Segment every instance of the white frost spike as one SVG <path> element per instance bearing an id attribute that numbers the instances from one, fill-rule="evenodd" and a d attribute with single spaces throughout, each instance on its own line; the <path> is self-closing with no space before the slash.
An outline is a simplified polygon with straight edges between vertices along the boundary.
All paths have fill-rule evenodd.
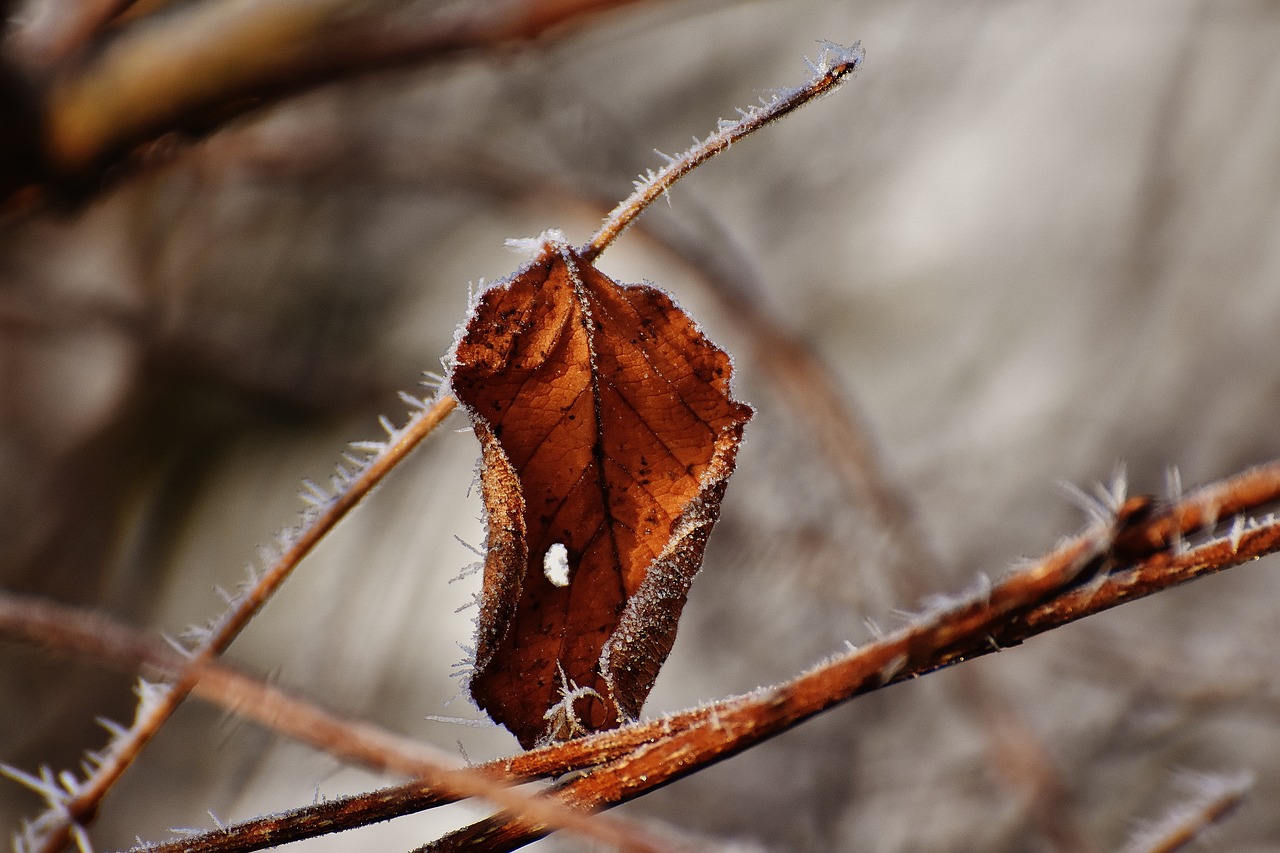
<path id="1" fill-rule="evenodd" d="M 403 402 L 412 409 L 420 411 L 427 409 L 427 403 L 424 401 L 404 391 L 399 391 L 398 395 L 402 402 Z"/>
<path id="2" fill-rule="evenodd" d="M 568 239 L 564 232 L 558 229 L 547 229 L 535 238 L 509 238 L 503 242 L 506 248 L 528 258 L 534 258 L 541 254 L 543 247 L 550 243 L 567 243 Z"/>
<path id="3" fill-rule="evenodd" d="M 55 782 L 50 771 L 46 766 L 41 768 L 39 778 L 8 764 L 0 764 L 0 773 L 38 794 L 46 800 L 50 805 L 55 806 L 65 803 L 68 799 Z"/>
<path id="4" fill-rule="evenodd" d="M 387 446 L 385 442 L 375 441 L 356 441 L 348 443 L 350 447 L 355 450 L 364 452 L 373 455 L 379 454 L 386 450 Z"/>
<path id="5" fill-rule="evenodd" d="M 1237 553 L 1246 529 L 1246 519 L 1244 515 L 1237 515 L 1234 519 L 1231 526 L 1228 538 L 1233 555 Z"/>
<path id="6" fill-rule="evenodd" d="M 1127 488 L 1127 472 L 1124 463 L 1118 463 L 1113 471 L 1110 486 L 1106 488 L 1100 484 L 1097 488 L 1100 499 L 1108 506 L 1112 513 L 1117 513 L 1126 501 L 1128 495 Z"/>
<path id="7" fill-rule="evenodd" d="M 395 438 L 398 432 L 397 428 L 392 423 L 385 415 L 379 415 L 379 422 L 382 428 L 390 438 Z"/>
<path id="8" fill-rule="evenodd" d="M 58 774 L 58 780 L 67 793 L 72 797 L 76 796 L 79 792 L 81 788 L 80 781 L 76 775 L 70 771 L 63 771 Z"/>
<path id="9" fill-rule="evenodd" d="M 544 556 L 544 562 L 543 571 L 544 575 L 553 586 L 562 587 L 569 586 L 569 574 L 568 555 L 566 547 L 561 543 L 556 542 L 550 546 Z"/>
<path id="10" fill-rule="evenodd" d="M 858 42 L 846 47 L 823 39 L 820 43 L 822 49 L 816 64 L 816 73 L 820 76 L 824 76 L 833 72 L 840 68 L 860 65 L 865 57 L 865 52 Z"/>
<path id="11" fill-rule="evenodd" d="M 1064 480 L 1059 486 L 1067 493 L 1068 499 L 1082 509 L 1093 523 L 1102 524 L 1109 524 L 1114 516 L 1109 500 L 1101 499 L 1090 494 L 1075 484 Z"/>
<path id="12" fill-rule="evenodd" d="M 139 678 L 135 686 L 135 692 L 140 700 L 135 713 L 137 718 L 141 718 L 147 715 L 156 704 L 161 701 L 168 689 L 163 685 Z"/>
<path id="13" fill-rule="evenodd" d="M 104 717 L 97 717 L 96 722 L 105 730 L 106 730 L 114 741 L 123 737 L 127 734 L 127 730 L 123 726 L 111 719 Z"/>
<path id="14" fill-rule="evenodd" d="M 71 834 L 74 839 L 79 850 L 83 853 L 95 853 L 87 833 L 81 825 L 74 823 L 70 827 Z"/>
<path id="15" fill-rule="evenodd" d="M 436 722 L 473 728 L 492 728 L 496 725 L 491 720 L 485 719 L 469 718 L 439 715 L 430 714 L 425 716 L 425 720 Z"/>
<path id="16" fill-rule="evenodd" d="M 164 641 L 168 645 L 184 658 L 188 659 L 192 657 L 192 651 L 178 639 L 167 633 L 162 633 L 161 636 Z"/>
<path id="17" fill-rule="evenodd" d="M 307 500 L 307 494 L 313 499 L 316 504 L 323 504 L 331 500 L 331 495 L 320 487 L 313 481 L 305 478 L 302 482 L 307 491 L 303 496 L 304 500 Z"/>
<path id="18" fill-rule="evenodd" d="M 908 660 L 907 655 L 897 655 L 888 661 L 880 671 L 882 682 L 887 683 L 890 681 L 906 667 Z"/>
<path id="19" fill-rule="evenodd" d="M 468 542 L 455 534 L 454 538 L 456 542 L 477 556 L 483 559 L 487 556 L 483 550 Z"/>

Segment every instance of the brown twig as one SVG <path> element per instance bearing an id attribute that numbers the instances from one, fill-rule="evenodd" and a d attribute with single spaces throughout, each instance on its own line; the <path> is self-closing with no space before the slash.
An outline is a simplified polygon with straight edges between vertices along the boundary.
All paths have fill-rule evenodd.
<path id="1" fill-rule="evenodd" d="M 82 825 L 92 818 L 102 798 L 173 713 L 199 680 L 197 667 L 221 654 L 314 546 L 418 444 L 438 426 L 457 404 L 452 398 L 444 394 L 429 404 L 424 403 L 401 430 L 384 421 L 389 440 L 363 447 L 376 452 L 353 477 L 349 471 L 335 478 L 336 495 L 329 495 L 312 483 L 310 487 L 315 506 L 299 530 L 293 531 L 283 541 L 280 555 L 258 576 L 251 581 L 220 620 L 210 628 L 197 648 L 191 651 L 188 664 L 174 681 L 143 696 L 132 726 L 113 740 L 88 778 L 75 784 L 65 799 L 60 799 L 31 826 L 32 848 L 54 853 L 66 846 L 74 826 Z"/>
<path id="2" fill-rule="evenodd" d="M 530 751 L 481 768 L 502 772 L 514 781 L 584 770 L 589 772 L 557 790 L 557 795 L 574 807 L 591 808 L 591 802 L 612 803 L 631 798 L 763 740 L 843 700 L 903 678 L 904 668 L 924 667 L 932 649 L 947 647 L 968 634 L 983 635 L 1007 610 L 1027 606 L 1062 586 L 1107 548 L 1110 530 L 1102 526 L 1064 545 L 989 592 L 962 600 L 880 641 L 842 655 L 787 683 L 666 717 Z M 317 827 L 362 825 L 374 813 L 384 818 L 399 797 L 403 814 L 443 803 L 435 793 L 413 785 L 278 815 L 269 826 L 263 821 L 249 822 L 262 842 L 277 843 L 318 835 Z M 453 849 L 467 843 L 494 844 L 494 837 L 484 833 L 442 838 L 441 849 Z M 232 828 L 238 840 L 248 824 Z M 259 849 L 237 845 L 236 850 Z"/>
<path id="3" fill-rule="evenodd" d="M 903 673 L 921 670 L 941 651 L 986 635 L 1006 618 L 1062 590 L 1111 545 L 1112 528 L 1100 525 L 1011 575 L 1001 583 L 954 602 L 946 602 L 895 633 L 837 657 L 786 683 L 639 726 L 629 737 L 636 745 L 624 754 L 558 787 L 556 796 L 577 808 L 596 808 L 626 801 L 744 750 L 850 698 L 900 680 Z M 447 836 L 420 849 L 420 853 L 462 850 L 513 850 L 547 833 L 547 828 L 524 822 L 512 815 L 500 814 Z"/>
<path id="4" fill-rule="evenodd" d="M 592 262 L 654 201 L 669 191 L 679 179 L 704 162 L 743 138 L 835 89 L 861 65 L 864 54 L 858 43 L 847 48 L 827 42 L 817 62 L 810 64 L 813 76 L 807 83 L 795 89 L 779 92 L 759 105 L 740 111 L 741 117 L 736 121 L 721 121 L 716 131 L 680 155 L 669 159 L 667 165 L 655 172 L 650 171 L 636 183 L 634 192 L 611 211 L 595 234 L 578 252 L 587 263 Z"/>
<path id="5" fill-rule="evenodd" d="M 1142 499 L 1120 508 L 1114 531 L 1095 529 L 993 587 L 985 608 L 980 601 L 962 601 L 865 648 L 850 653 L 758 698 L 747 696 L 727 707 L 717 702 L 712 716 L 690 711 L 660 722 L 661 732 L 629 754 L 566 783 L 555 794 L 576 807 L 598 808 L 627 800 L 745 748 L 859 693 L 1015 644 L 1033 634 L 1135 598 L 1280 550 L 1280 523 L 1270 517 L 1250 527 L 1240 519 L 1228 536 L 1180 553 L 1171 553 L 1171 546 L 1228 514 L 1264 506 L 1280 498 L 1280 463 L 1271 463 L 1201 489 L 1143 518 L 1150 503 Z M 512 816 L 499 815 L 447 836 L 422 850 L 513 850 L 546 833 L 546 828 L 527 825 Z M 1074 579 L 1075 571 L 1098 555 L 1111 559 L 1121 545 L 1133 549 L 1150 548 L 1147 559 L 1134 570 L 1061 596 L 1052 594 Z M 875 683 L 867 665 L 876 663 L 902 670 Z M 1039 621 L 1019 618 L 1019 609 L 1034 602 L 1036 596 L 1050 600 L 1027 614 L 1043 614 Z M 1076 608 L 1057 609 L 1058 599 L 1072 600 Z"/>
<path id="6" fill-rule="evenodd" d="M 1280 498 L 1280 460 L 1210 485 L 1145 515 L 1122 513 L 1117 525 L 1097 527 L 1070 541 L 981 594 L 939 608 L 889 637 L 837 657 L 782 685 L 665 717 L 526 752 L 479 768 L 514 781 L 585 771 L 554 794 L 574 807 L 599 807 L 630 799 L 737 752 L 848 698 L 968 659 L 983 656 L 1104 609 L 1280 550 L 1280 524 L 1271 519 L 1255 524 L 1238 522 L 1226 536 L 1174 554 L 1169 543 L 1126 570 L 1110 573 L 1074 588 L 1070 584 L 1082 567 L 1113 559 L 1113 541 L 1174 541 L 1203 527 L 1206 518 L 1257 509 Z M 449 800 L 417 783 L 315 805 L 185 840 L 192 850 L 252 850 L 431 808 Z M 549 830 L 497 817 L 439 841 L 440 850 L 476 843 L 476 850 L 512 849 Z"/>
<path id="7" fill-rule="evenodd" d="M 1176 807 L 1157 823 L 1139 832 L 1124 848 L 1124 853 L 1173 853 L 1202 838 L 1209 829 L 1229 816 L 1238 808 L 1253 787 L 1252 775 L 1246 773 L 1232 776 L 1193 776 L 1187 780 L 1189 786 L 1195 789 L 1193 800 Z"/>
<path id="8" fill-rule="evenodd" d="M 197 679 L 191 692 L 195 696 L 339 758 L 380 770 L 404 773 L 454 799 L 479 797 L 532 818 L 537 818 L 620 849 L 654 851 L 664 846 L 640 827 L 605 816 L 592 817 L 545 798 L 535 798 L 509 787 L 510 782 L 462 766 L 457 758 L 430 745 L 394 733 L 358 719 L 344 718 L 227 665 L 205 660 L 192 665 Z M 147 635 L 101 615 L 38 598 L 0 591 L 0 637 L 30 644 L 42 649 L 79 655 L 130 671 L 144 665 L 169 678 L 178 678 L 189 661 L 184 655 Z M 43 781 L 9 769 L 9 773 L 36 790 L 44 787 Z"/>

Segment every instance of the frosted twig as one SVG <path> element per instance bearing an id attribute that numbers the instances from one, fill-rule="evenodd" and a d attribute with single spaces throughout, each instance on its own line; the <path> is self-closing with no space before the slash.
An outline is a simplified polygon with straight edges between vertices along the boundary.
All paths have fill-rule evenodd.
<path id="1" fill-rule="evenodd" d="M 1138 831 L 1123 849 L 1123 853 L 1173 853 L 1202 838 L 1209 829 L 1226 818 L 1238 808 L 1253 787 L 1253 778 L 1250 772 L 1232 775 L 1189 775 L 1183 782 L 1192 789 L 1192 799 L 1177 806 L 1157 822 Z"/>
<path id="2" fill-rule="evenodd" d="M 1245 532 L 1235 552 L 1227 539 L 1217 539 L 1191 551 L 1173 551 L 1176 537 L 1197 531 L 1229 507 L 1234 513 L 1258 508 L 1280 498 L 1280 462 L 1273 462 L 1202 488 L 1148 514 L 1119 512 L 1109 524 L 1095 523 L 1089 531 L 989 588 L 989 607 L 982 607 L 985 589 L 867 646 L 837 657 L 774 689 L 718 703 L 715 728 L 703 708 L 666 717 L 661 738 L 651 722 L 559 746 L 560 770 L 595 766 L 559 789 L 556 795 L 576 806 L 598 807 L 631 799 L 660 784 L 739 751 L 822 710 L 859 693 L 997 650 L 1001 644 L 988 645 L 989 638 L 1005 636 L 1006 645 L 1128 600 L 1280 550 L 1280 523 L 1264 524 Z M 1122 539 L 1131 559 L 1140 560 L 1133 570 L 1115 576 L 1113 586 L 1123 587 L 1127 575 L 1147 573 L 1145 585 L 1109 595 L 1090 595 L 1065 608 L 1057 605 L 1073 598 L 1070 580 L 1093 559 L 1116 560 Z M 532 827 L 500 815 L 448 836 L 429 848 L 432 852 L 468 848 L 473 840 L 484 838 L 480 849 L 506 849 L 546 833 L 544 828 Z M 905 655 L 906 665 L 889 682 L 883 679 L 884 668 Z M 508 768 L 521 769 L 516 758 Z M 572 756 L 575 746 L 586 748 Z"/>
<path id="3" fill-rule="evenodd" d="M 806 84 L 794 89 L 779 91 L 755 106 L 739 111 L 740 119 L 728 122 L 721 121 L 715 131 L 703 140 L 694 139 L 694 146 L 674 158 L 661 154 L 667 165 L 655 172 L 650 170 L 636 184 L 636 190 L 610 212 L 596 233 L 578 252 L 585 261 L 592 262 L 656 199 L 667 192 L 677 180 L 733 143 L 825 94 L 832 91 L 861 65 L 864 53 L 858 42 L 846 48 L 826 41 L 817 62 L 808 64 L 815 74 Z"/>
<path id="4" fill-rule="evenodd" d="M 475 768 L 515 782 L 587 771 L 554 795 L 575 807 L 603 806 L 625 801 L 802 722 L 810 709 L 828 707 L 879 687 L 907 680 L 959 661 L 975 658 L 1114 605 L 1280 550 L 1280 523 L 1245 526 L 1235 543 L 1225 536 L 1175 555 L 1168 550 L 1174 528 L 1184 535 L 1199 529 L 1207 517 L 1244 513 L 1280 499 L 1279 460 L 1201 488 L 1151 514 L 1112 520 L 1111 527 L 1101 523 L 995 584 L 982 576 L 971 593 L 925 619 L 838 655 L 782 685 L 530 751 Z M 416 783 L 335 800 L 237 825 L 237 838 L 258 843 L 236 849 L 258 849 L 314 836 L 318 822 L 335 831 L 426 809 L 451 801 L 429 787 Z M 1102 585 L 1085 596 L 1068 583 L 1084 565 L 1101 557 L 1116 561 L 1118 542 L 1156 544 L 1139 554 L 1132 569 L 1110 573 Z M 548 831 L 515 822 L 507 815 L 482 826 L 495 830 L 492 844 Z M 883 678 L 905 656 L 906 664 L 886 683 Z M 221 835 L 195 850 L 215 851 Z"/>
<path id="5" fill-rule="evenodd" d="M 915 622 L 848 653 L 838 655 L 783 684 L 673 715 L 664 721 L 669 732 L 660 738 L 649 722 L 633 728 L 646 734 L 631 747 L 556 788 L 556 796 L 573 807 L 596 808 L 628 800 L 707 764 L 726 758 L 777 734 L 841 702 L 920 672 L 944 650 L 985 634 L 1008 617 L 1064 590 L 1086 566 L 1106 553 L 1116 532 L 1114 526 L 1098 524 L 1039 560 L 1020 569 L 990 589 L 954 599 L 950 606 L 937 608 Z M 546 834 L 550 828 L 529 823 L 509 814 L 499 814 L 457 831 L 419 849 L 424 853 L 510 849 Z M 604 740 L 612 731 L 566 744 Z"/>
<path id="6" fill-rule="evenodd" d="M 281 537 L 282 551 L 213 627 L 170 683 L 145 688 L 133 723 L 125 736 L 115 739 L 103 755 L 101 763 L 90 776 L 76 786 L 75 794 L 63 808 L 46 812 L 34 823 L 41 853 L 57 853 L 70 842 L 72 826 L 88 822 L 102 798 L 183 701 L 199 680 L 201 667 L 222 653 L 313 547 L 419 443 L 436 428 L 457 405 L 453 397 L 441 396 L 426 410 L 416 412 L 402 429 L 396 429 L 384 420 L 389 439 L 344 492 L 331 497 L 311 515 L 304 516 L 304 527 Z"/>
<path id="7" fill-rule="evenodd" d="M 231 712 L 348 761 L 408 775 L 455 799 L 479 797 L 521 814 L 550 821 L 557 826 L 614 846 L 626 846 L 637 833 L 617 820 L 595 820 L 551 800 L 537 800 L 509 787 L 510 782 L 463 767 L 453 755 L 362 721 L 344 718 L 230 667 L 207 660 L 195 666 L 196 681 L 191 693 Z M 127 670 L 145 665 L 176 678 L 187 664 L 188 658 L 146 635 L 98 614 L 32 597 L 0 592 L 0 636 L 52 650 L 83 655 Z M 38 778 L 15 768 L 0 767 L 1 771 L 62 809 L 74 793 L 65 779 L 55 779 L 46 768 Z M 127 734 L 120 726 L 103 721 L 115 739 Z M 225 840 L 232 833 L 214 818 Z"/>

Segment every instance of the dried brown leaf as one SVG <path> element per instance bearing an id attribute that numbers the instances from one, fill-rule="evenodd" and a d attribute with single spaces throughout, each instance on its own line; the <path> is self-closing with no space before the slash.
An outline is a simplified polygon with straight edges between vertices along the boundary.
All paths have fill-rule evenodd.
<path id="1" fill-rule="evenodd" d="M 483 447 L 482 484 L 489 534 L 471 694 L 478 704 L 527 746 L 612 727 L 637 716 L 674 641 L 677 623 L 721 501 L 750 408 L 729 396 L 730 360 L 664 292 L 647 285 L 619 286 L 562 241 L 547 236 L 531 265 L 481 295 L 454 351 L 451 381 L 454 393 L 469 411 Z"/>

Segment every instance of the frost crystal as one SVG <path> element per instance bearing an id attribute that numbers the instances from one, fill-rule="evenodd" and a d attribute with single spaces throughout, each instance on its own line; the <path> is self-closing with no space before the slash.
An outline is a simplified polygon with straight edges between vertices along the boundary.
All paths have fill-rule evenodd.
<path id="1" fill-rule="evenodd" d="M 550 244 L 567 244 L 568 239 L 564 232 L 558 229 L 547 229 L 536 237 L 528 238 L 508 238 L 505 242 L 506 248 L 518 254 L 531 259 L 540 255 L 544 247 Z"/>

